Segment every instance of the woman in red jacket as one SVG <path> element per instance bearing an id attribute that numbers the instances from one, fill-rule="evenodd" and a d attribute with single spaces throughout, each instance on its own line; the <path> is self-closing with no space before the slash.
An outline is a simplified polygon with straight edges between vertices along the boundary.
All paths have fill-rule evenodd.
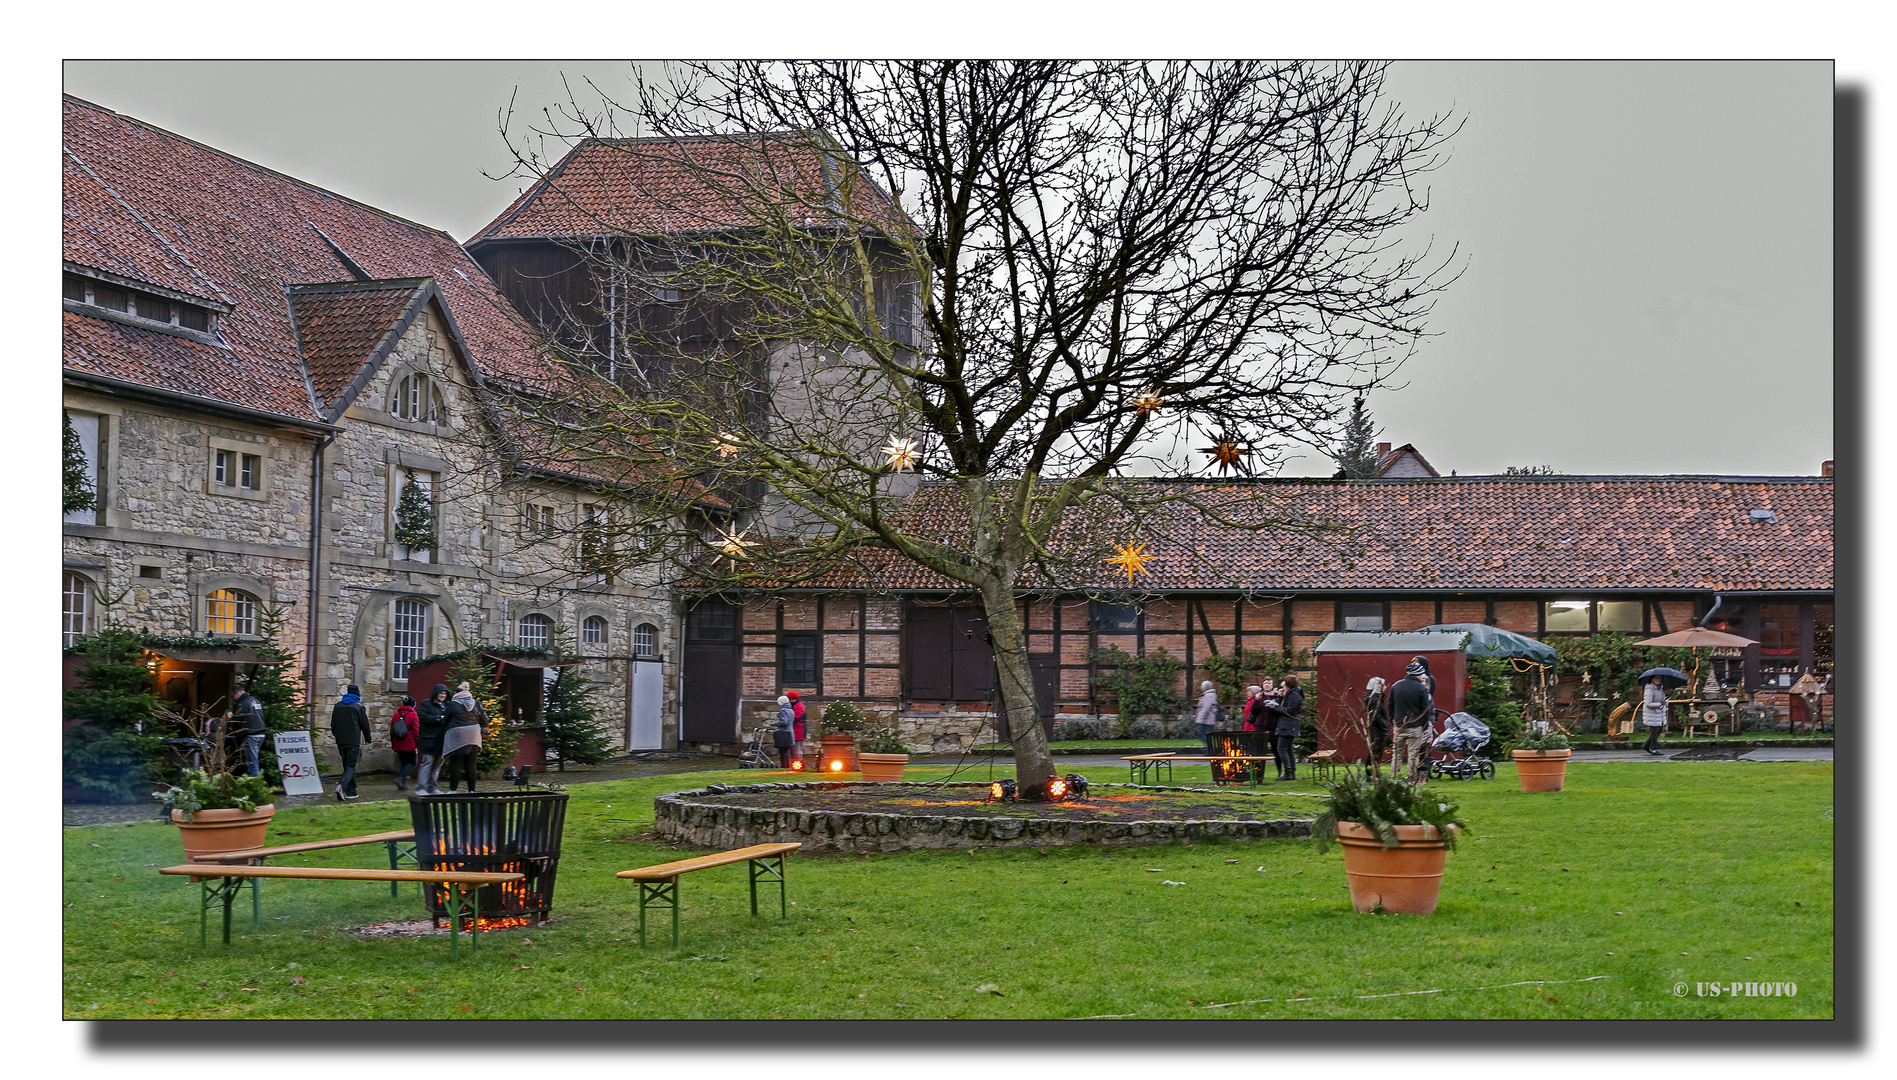
<path id="1" fill-rule="evenodd" d="M 799 691 L 789 690 L 785 695 L 791 700 L 793 724 L 793 738 L 800 743 L 805 740 L 806 723 L 805 725 L 806 706 L 800 699 Z"/>
<path id="2" fill-rule="evenodd" d="M 412 697 L 404 696 L 394 715 L 391 724 L 391 748 L 397 753 L 401 766 L 394 782 L 397 790 L 406 790 L 404 780 L 416 771 L 419 731 L 419 717 Z"/>

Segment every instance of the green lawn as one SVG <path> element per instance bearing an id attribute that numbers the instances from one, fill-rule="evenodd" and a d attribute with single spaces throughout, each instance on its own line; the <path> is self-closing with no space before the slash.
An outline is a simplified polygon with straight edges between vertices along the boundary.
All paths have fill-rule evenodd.
<path id="1" fill-rule="evenodd" d="M 750 918 L 742 866 L 705 871 L 683 879 L 683 950 L 636 947 L 635 888 L 612 871 L 679 857 L 672 849 L 632 838 L 650 828 L 653 794 L 714 781 L 775 779 L 777 774 L 711 773 L 574 786 L 552 924 L 486 936 L 479 957 L 451 965 L 445 939 L 357 939 L 342 928 L 418 914 L 412 887 L 396 902 L 380 883 L 265 882 L 265 926 L 252 927 L 244 899 L 230 945 L 197 946 L 196 887 L 154 871 L 183 860 L 174 828 L 157 823 L 65 829 L 65 1016 L 70 1017 L 1152 1017 L 1823 1018 L 1831 1016 L 1832 770 L 1828 763 L 1576 763 L 1563 794 L 1521 795 L 1506 763 L 1494 781 L 1443 784 L 1462 800 L 1474 833 L 1450 859 L 1440 907 L 1432 917 L 1353 914 L 1337 850 L 1319 856 L 1306 841 L 792 858 L 790 920 Z M 285 810 L 271 829 L 273 842 L 405 827 L 405 803 Z M 1797 997 L 1700 997 L 1694 983 L 1796 981 Z M 380 847 L 339 850 L 309 864 L 376 866 Z"/>

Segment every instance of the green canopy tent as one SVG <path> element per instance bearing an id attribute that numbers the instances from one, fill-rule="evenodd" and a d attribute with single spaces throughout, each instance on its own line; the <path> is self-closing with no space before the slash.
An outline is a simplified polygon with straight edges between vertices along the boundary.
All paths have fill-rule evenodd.
<path id="1" fill-rule="evenodd" d="M 1484 624 L 1443 624 L 1424 627 L 1423 631 L 1465 632 L 1470 635 L 1465 654 L 1471 658 L 1520 659 L 1534 664 L 1552 666 L 1556 661 L 1556 653 L 1553 647 L 1523 635 Z"/>

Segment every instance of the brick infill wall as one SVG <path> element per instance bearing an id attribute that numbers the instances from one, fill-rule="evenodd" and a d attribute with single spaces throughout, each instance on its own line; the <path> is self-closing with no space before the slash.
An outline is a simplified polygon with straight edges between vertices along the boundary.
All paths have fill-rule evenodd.
<path id="1" fill-rule="evenodd" d="M 655 798 L 655 831 L 662 836 L 699 846 L 726 849 L 771 842 L 802 842 L 804 852 L 1030 847 L 1085 844 L 1125 845 L 1213 839 L 1250 840 L 1310 837 L 1312 823 L 1305 819 L 1142 821 L 1075 821 L 1031 818 L 910 816 L 901 814 L 741 807 L 691 800 L 714 799 L 718 794 L 794 790 L 828 790 L 858 786 L 847 782 L 813 782 L 805 783 L 770 783 L 744 786 L 722 785 L 664 794 Z M 903 786 L 984 789 L 982 782 Z M 1208 789 L 1146 786 L 1138 790 L 1198 791 Z M 1097 784 L 1095 788 L 1121 788 L 1129 785 Z"/>

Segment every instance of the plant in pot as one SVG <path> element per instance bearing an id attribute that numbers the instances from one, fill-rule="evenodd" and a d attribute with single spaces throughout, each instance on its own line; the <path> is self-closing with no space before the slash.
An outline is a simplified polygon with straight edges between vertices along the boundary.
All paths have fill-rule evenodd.
<path id="1" fill-rule="evenodd" d="M 199 767 L 183 770 L 178 784 L 152 794 L 180 831 L 181 842 L 188 861 L 200 861 L 200 857 L 263 846 L 267 826 L 275 811 L 271 789 L 264 778 L 231 771 L 232 762 L 226 757 L 221 724 L 202 707 L 192 715 L 171 714 L 174 719 L 190 731 L 199 744 Z"/>
<path id="2" fill-rule="evenodd" d="M 1528 733 L 1511 748 L 1511 758 L 1517 768 L 1520 790 L 1526 793 L 1563 790 L 1566 768 L 1572 752 L 1567 735 L 1551 728 L 1544 722 L 1533 725 Z"/>
<path id="3" fill-rule="evenodd" d="M 855 743 L 863 781 L 898 782 L 902 780 L 905 767 L 912 749 L 901 740 L 899 728 L 872 730 Z"/>
<path id="4" fill-rule="evenodd" d="M 1329 796 L 1324 810 L 1313 824 L 1313 836 L 1321 853 L 1334 842 L 1343 848 L 1347 880 L 1354 909 L 1360 913 L 1376 911 L 1430 915 L 1437 905 L 1447 851 L 1454 848 L 1457 829 L 1467 827 L 1455 802 L 1421 785 L 1413 786 L 1391 773 L 1347 768 L 1338 781 L 1326 785 Z"/>
<path id="5" fill-rule="evenodd" d="M 824 774 L 856 772 L 858 768 L 856 739 L 871 730 L 859 707 L 850 701 L 835 701 L 825 706 L 818 723 L 818 734 L 821 745 L 819 769 Z"/>

